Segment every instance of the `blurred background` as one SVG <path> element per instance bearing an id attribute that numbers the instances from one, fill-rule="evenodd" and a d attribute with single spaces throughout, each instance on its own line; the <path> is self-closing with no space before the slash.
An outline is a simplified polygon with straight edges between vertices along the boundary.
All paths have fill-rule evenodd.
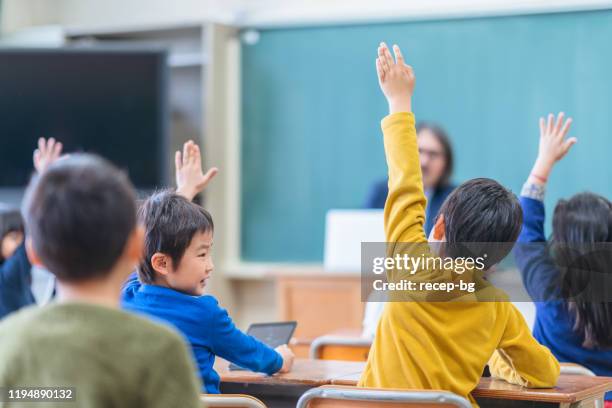
<path id="1" fill-rule="evenodd" d="M 612 1 L 546 0 L 517 2 L 509 0 L 355 1 L 246 0 L 1 0 L 0 11 L 0 201 L 18 205 L 31 171 L 31 153 L 39 136 L 55 137 L 65 142 L 67 151 L 83 150 L 99 152 L 127 170 L 143 196 L 156 187 L 173 185 L 172 153 L 190 138 L 202 145 L 206 167 L 217 166 L 221 171 L 201 199 L 215 219 L 215 277 L 212 290 L 243 327 L 251 321 L 272 320 L 271 316 L 307 321 L 296 307 L 317 291 L 317 305 L 351 325 L 360 323 L 364 309 L 359 302 L 358 271 L 328 271 L 322 266 L 325 254 L 326 215 L 330 209 L 363 209 L 370 186 L 387 175 L 379 123 L 387 110 L 375 76 L 374 60 L 378 42 L 398 43 L 418 76 L 413 106 L 417 120 L 435 121 L 447 131 L 455 154 L 454 184 L 475 177 L 493 177 L 518 194 L 537 152 L 539 116 L 562 110 L 575 119 L 571 134 L 579 143 L 557 168 L 549 184 L 547 210 L 559 199 L 587 189 L 611 197 L 612 181 L 608 158 L 612 152 L 612 80 L 609 73 L 612 62 Z M 344 298 L 350 305 L 332 312 L 324 305 L 342 304 Z M 330 332 L 312 322 L 312 331 Z"/>

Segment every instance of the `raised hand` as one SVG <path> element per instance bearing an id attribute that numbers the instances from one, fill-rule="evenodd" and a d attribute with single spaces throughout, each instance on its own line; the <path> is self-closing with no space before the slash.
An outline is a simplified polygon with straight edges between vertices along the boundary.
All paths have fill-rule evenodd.
<path id="1" fill-rule="evenodd" d="M 561 111 L 555 120 L 554 114 L 549 114 L 547 119 L 541 118 L 539 122 L 540 128 L 540 134 L 539 149 L 537 158 L 530 176 L 531 181 L 541 184 L 545 184 L 556 162 L 560 161 L 577 141 L 576 137 L 565 138 L 572 124 L 572 118 L 565 119 L 565 115 Z"/>
<path id="2" fill-rule="evenodd" d="M 218 168 L 214 167 L 203 173 L 201 157 L 199 146 L 190 140 L 183 145 L 183 152 L 179 151 L 175 152 L 175 167 L 176 173 L 177 193 L 184 196 L 190 201 L 205 188 L 218 172 Z"/>
<path id="3" fill-rule="evenodd" d="M 33 160 L 34 166 L 37 172 L 42 173 L 50 165 L 54 162 L 60 158 L 63 146 L 61 142 L 56 141 L 54 138 L 50 138 L 47 140 L 43 138 L 39 138 L 38 143 L 38 148 L 34 151 L 33 156 Z"/>
<path id="4" fill-rule="evenodd" d="M 392 46 L 395 56 L 395 61 L 385 42 L 381 43 L 378 49 L 378 57 L 376 60 L 376 66 L 380 88 L 383 92 L 388 102 L 390 113 L 403 112 L 411 112 L 411 99 L 415 83 L 415 77 L 412 67 L 406 64 L 400 49 L 397 45 Z"/>

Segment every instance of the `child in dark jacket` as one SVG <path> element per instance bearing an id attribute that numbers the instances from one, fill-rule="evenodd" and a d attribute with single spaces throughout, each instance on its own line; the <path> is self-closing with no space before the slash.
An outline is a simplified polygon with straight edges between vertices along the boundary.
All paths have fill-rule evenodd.
<path id="1" fill-rule="evenodd" d="M 37 303 L 37 292 L 32 290 L 34 279 L 31 272 L 32 268 L 27 256 L 24 241 L 25 237 L 24 224 L 19 210 L 7 207 L 0 207 L 0 319 L 24 307 Z M 39 174 L 59 158 L 62 152 L 63 145 L 53 138 L 47 139 L 41 138 L 38 142 L 38 147 L 34 152 L 34 167 Z M 39 278 L 45 281 L 53 290 L 54 276 L 46 271 L 40 270 Z M 52 293 L 48 293 L 49 296 L 42 296 L 48 299 Z M 41 296 L 39 292 L 38 300 L 40 301 Z"/>
<path id="2" fill-rule="evenodd" d="M 565 138 L 571 124 L 571 118 L 564 121 L 564 114 L 560 113 L 556 119 L 550 114 L 547 120 L 540 118 L 540 135 L 539 154 L 527 181 L 523 187 L 520 199 L 523 211 L 523 226 L 515 251 L 516 259 L 521 271 L 523 282 L 529 294 L 536 303 L 536 319 L 533 332 L 535 338 L 550 349 L 561 362 L 569 362 L 581 364 L 600 376 L 612 376 L 612 302 L 597 294 L 597 286 L 592 278 L 602 273 L 612 276 L 609 262 L 610 248 L 609 244 L 612 240 L 612 204 L 604 197 L 590 193 L 582 193 L 558 202 L 553 215 L 553 229 L 551 243 L 547 246 L 544 230 L 545 212 L 543 203 L 546 184 L 554 164 L 563 158 L 577 140 L 573 138 Z M 577 260 L 576 255 L 580 256 L 580 269 L 574 268 L 569 260 Z M 607 404 L 612 405 L 612 392 L 606 394 Z M 594 252 L 598 248 L 605 251 Z"/>

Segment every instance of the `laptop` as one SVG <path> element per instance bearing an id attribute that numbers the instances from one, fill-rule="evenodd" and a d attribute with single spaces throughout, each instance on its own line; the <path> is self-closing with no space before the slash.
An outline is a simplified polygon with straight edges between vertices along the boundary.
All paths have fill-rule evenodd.
<path id="1" fill-rule="evenodd" d="M 247 334 L 252 336 L 259 340 L 270 347 L 275 348 L 284 344 L 288 344 L 294 333 L 297 323 L 296 321 L 289 321 L 285 322 L 263 323 L 251 324 L 247 330 Z M 243 370 L 245 369 L 231 363 L 228 370 Z"/>
<path id="2" fill-rule="evenodd" d="M 383 210 L 372 209 L 358 210 L 334 209 L 328 211 L 326 216 L 324 262 L 324 270 L 339 273 L 359 273 L 361 269 L 361 242 L 385 242 Z"/>

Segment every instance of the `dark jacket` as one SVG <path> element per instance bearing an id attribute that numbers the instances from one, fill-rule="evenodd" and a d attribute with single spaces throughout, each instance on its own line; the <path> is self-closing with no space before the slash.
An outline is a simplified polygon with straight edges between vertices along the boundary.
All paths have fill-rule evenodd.
<path id="1" fill-rule="evenodd" d="M 437 187 L 434 191 L 432 195 L 428 200 L 426 211 L 425 226 L 425 232 L 428 236 L 433 226 L 437 215 L 446 197 L 455 189 L 455 185 L 447 185 L 445 186 Z M 365 207 L 375 209 L 377 208 L 382 209 L 384 207 L 388 193 L 388 181 L 385 179 L 375 183 L 370 190 Z"/>
<path id="2" fill-rule="evenodd" d="M 35 303 L 34 297 L 31 291 L 31 265 L 27 257 L 24 244 L 22 244 L 9 259 L 6 260 L 0 267 L 0 319 L 11 313 L 24 307 Z"/>

